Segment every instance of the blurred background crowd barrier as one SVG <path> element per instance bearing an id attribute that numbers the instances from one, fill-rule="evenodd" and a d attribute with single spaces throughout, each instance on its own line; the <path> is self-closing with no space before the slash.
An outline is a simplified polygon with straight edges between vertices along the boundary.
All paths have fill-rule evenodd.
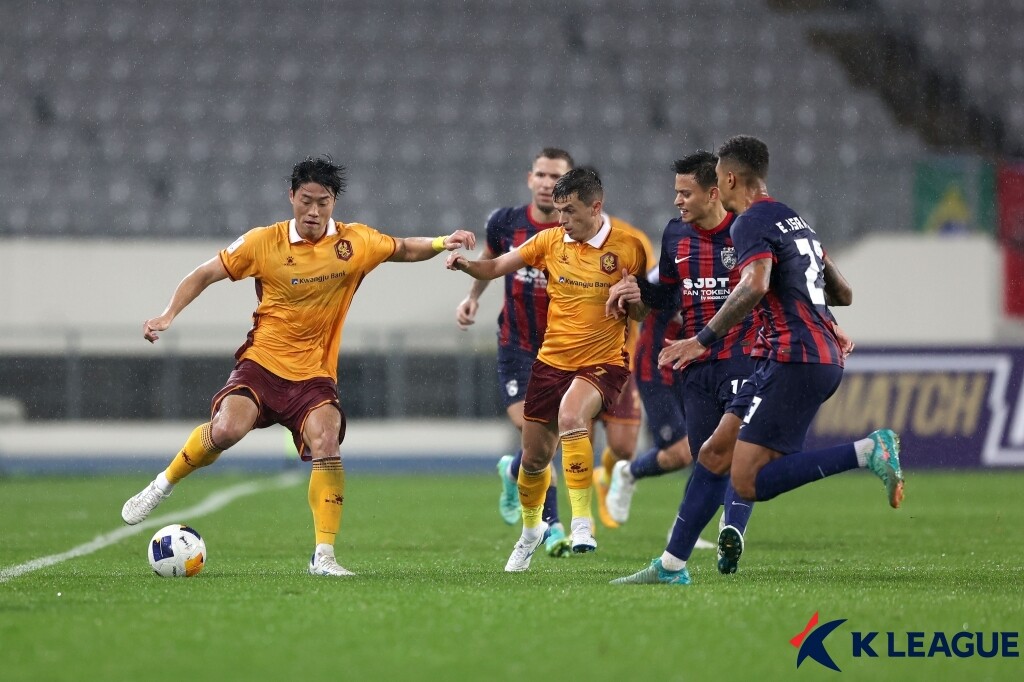
<path id="1" fill-rule="evenodd" d="M 938 373 L 995 348 L 1010 354 L 1006 384 L 945 383 L 940 391 L 983 391 L 983 409 L 1007 415 L 1002 440 L 1024 430 L 1024 417 L 1016 417 L 1024 308 L 1024 0 L 939 3 L 928 0 L 564 0 L 420 0 L 323 2 L 252 0 L 156 2 L 14 0 L 0 4 L 0 262 L 0 463 L 44 451 L 83 452 L 88 428 L 127 429 L 132 423 L 201 420 L 232 365 L 231 354 L 244 338 L 255 302 L 251 283 L 220 283 L 190 307 L 155 347 L 141 340 L 141 321 L 160 312 L 180 278 L 247 229 L 289 218 L 286 177 L 296 160 L 325 152 L 349 166 L 349 185 L 335 212 L 337 220 L 363 222 L 397 236 L 434 235 L 460 227 L 481 231 L 492 208 L 526 203 L 525 175 L 541 146 L 562 146 L 604 175 L 609 210 L 645 230 L 655 242 L 674 211 L 671 161 L 697 148 L 713 149 L 734 133 L 765 138 L 773 154 L 768 189 L 808 219 L 855 288 L 855 305 L 836 314 L 860 345 L 857 356 L 890 347 L 948 354 Z M 453 312 L 471 282 L 436 262 L 407 266 L 381 265 L 356 295 L 343 343 L 339 384 L 349 419 L 393 424 L 380 435 L 408 454 L 425 449 L 408 420 L 448 420 L 473 451 L 489 457 L 510 445 L 496 388 L 494 323 L 500 303 L 500 285 L 491 286 L 473 330 L 457 331 Z M 934 463 L 1018 464 L 1018 458 L 986 454 L 986 437 L 964 427 L 988 428 L 988 412 L 963 422 Z M 176 450 L 183 430 L 163 440 L 139 435 L 137 449 Z M 831 411 L 825 437 L 846 435 Z M 873 429 L 885 413 L 847 422 Z M 66 440 L 39 444 L 45 431 L 66 433 Z M 923 388 L 922 416 L 939 399 Z M 277 452 L 277 437 L 262 449 Z"/>

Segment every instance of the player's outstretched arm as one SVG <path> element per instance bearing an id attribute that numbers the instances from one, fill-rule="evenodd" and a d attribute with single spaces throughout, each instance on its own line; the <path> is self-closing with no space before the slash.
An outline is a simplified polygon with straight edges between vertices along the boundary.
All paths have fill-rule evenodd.
<path id="1" fill-rule="evenodd" d="M 392 262 L 417 262 L 427 260 L 432 258 L 442 251 L 453 251 L 457 249 L 464 248 L 471 250 L 475 247 L 476 239 L 474 233 L 464 230 L 456 230 L 450 234 L 432 238 L 422 237 L 396 238 L 396 250 L 388 260 Z"/>
<path id="2" fill-rule="evenodd" d="M 492 280 L 516 271 L 527 265 L 522 256 L 516 248 L 495 258 L 487 260 L 483 259 L 472 261 L 467 260 L 461 253 L 455 252 L 449 255 L 445 266 L 450 270 L 457 270 L 465 272 L 477 280 Z"/>
<path id="3" fill-rule="evenodd" d="M 161 315 L 145 321 L 143 326 L 144 338 L 152 343 L 159 339 L 159 333 L 169 328 L 175 317 L 210 285 L 218 281 L 228 278 L 228 273 L 218 255 L 211 259 L 191 272 L 178 284 L 167 306 Z"/>
<path id="4" fill-rule="evenodd" d="M 722 337 L 733 327 L 741 322 L 753 309 L 769 289 L 772 263 L 771 258 L 762 258 L 751 262 L 744 267 L 740 280 L 721 307 L 704 328 L 696 336 L 678 341 L 666 340 L 666 344 L 659 355 L 659 365 L 672 365 L 674 369 L 679 369 L 701 356 L 714 341 Z"/>
<path id="5" fill-rule="evenodd" d="M 479 298 L 488 286 L 490 280 L 474 280 L 469 293 L 464 300 L 458 304 L 456 311 L 456 319 L 457 325 L 461 330 L 465 330 L 475 323 L 475 318 L 479 305 Z M 492 250 L 489 244 L 485 244 L 484 248 L 478 260 L 491 260 L 495 258 L 497 254 Z"/>
<path id="6" fill-rule="evenodd" d="M 826 253 L 823 258 L 824 270 L 825 296 L 827 305 L 832 306 L 848 306 L 852 304 L 853 298 L 852 287 L 840 272 L 832 259 Z"/>

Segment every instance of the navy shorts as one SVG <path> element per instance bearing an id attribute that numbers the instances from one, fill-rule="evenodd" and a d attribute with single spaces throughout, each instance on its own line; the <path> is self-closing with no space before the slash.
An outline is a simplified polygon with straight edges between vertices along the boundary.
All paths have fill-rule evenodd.
<path id="1" fill-rule="evenodd" d="M 682 370 L 679 381 L 681 385 L 685 403 L 686 426 L 692 453 L 698 453 L 702 445 L 713 433 L 743 384 L 755 370 L 755 361 L 743 355 L 731 358 L 691 364 Z"/>
<path id="2" fill-rule="evenodd" d="M 497 356 L 497 369 L 499 384 L 499 389 L 503 404 L 506 409 L 512 405 L 525 399 L 527 386 L 529 382 L 533 363 L 536 359 L 536 355 L 520 349 L 499 346 Z"/>
<path id="3" fill-rule="evenodd" d="M 676 382 L 672 385 L 666 385 L 659 380 L 645 381 L 637 379 L 637 384 L 647 419 L 648 427 L 655 445 L 660 449 L 665 449 L 686 437 L 686 421 L 683 397 L 680 384 Z"/>
<path id="4" fill-rule="evenodd" d="M 744 419 L 737 439 L 768 448 L 784 454 L 789 454 L 802 451 L 810 425 L 821 406 L 837 389 L 843 376 L 843 368 L 837 365 L 810 363 L 785 363 L 764 359 L 758 361 L 755 372 L 741 388 L 728 410 Z"/>

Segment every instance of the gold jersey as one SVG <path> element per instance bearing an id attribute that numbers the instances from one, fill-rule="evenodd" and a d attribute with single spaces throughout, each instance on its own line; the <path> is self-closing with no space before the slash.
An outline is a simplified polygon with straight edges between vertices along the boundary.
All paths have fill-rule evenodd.
<path id="1" fill-rule="evenodd" d="M 549 300 L 546 333 L 537 359 L 558 369 L 572 371 L 589 365 L 608 364 L 626 367 L 624 349 L 627 327 L 626 321 L 604 315 L 609 288 L 622 279 L 622 269 L 639 277 L 645 276 L 647 265 L 645 249 L 637 237 L 620 228 L 614 228 L 606 217 L 598 234 L 583 244 L 569 238 L 561 228 L 542 231 L 517 248 L 527 265 L 547 271 L 547 292 Z"/>
<path id="2" fill-rule="evenodd" d="M 238 360 L 251 359 L 274 374 L 294 382 L 324 376 L 337 382 L 337 365 L 343 325 L 354 294 L 365 276 L 395 252 L 396 240 L 363 224 L 344 224 L 330 220 L 325 236 L 315 243 L 307 242 L 298 233 L 292 220 L 252 229 L 218 254 L 232 281 L 252 276 L 256 281 L 257 307 L 253 315 L 253 325 L 244 344 L 235 355 Z"/>
<path id="3" fill-rule="evenodd" d="M 658 263 L 658 257 L 650 240 L 644 232 L 627 222 L 613 216 L 609 218 L 613 229 L 621 229 L 637 238 L 644 247 L 648 270 Z M 630 358 L 630 369 L 634 369 L 636 362 L 636 349 L 638 344 L 640 332 L 640 322 L 630 319 L 628 327 L 626 344 L 625 348 Z M 636 274 L 637 278 L 646 277 L 646 272 Z"/>

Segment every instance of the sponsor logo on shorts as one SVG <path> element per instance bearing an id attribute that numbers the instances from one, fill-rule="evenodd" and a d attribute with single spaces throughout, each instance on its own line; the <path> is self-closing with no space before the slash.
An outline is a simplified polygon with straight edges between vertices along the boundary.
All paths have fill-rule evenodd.
<path id="1" fill-rule="evenodd" d="M 519 390 L 518 384 L 517 380 L 514 379 L 507 382 L 505 386 L 507 394 L 510 396 L 514 396 L 518 394 Z"/>

